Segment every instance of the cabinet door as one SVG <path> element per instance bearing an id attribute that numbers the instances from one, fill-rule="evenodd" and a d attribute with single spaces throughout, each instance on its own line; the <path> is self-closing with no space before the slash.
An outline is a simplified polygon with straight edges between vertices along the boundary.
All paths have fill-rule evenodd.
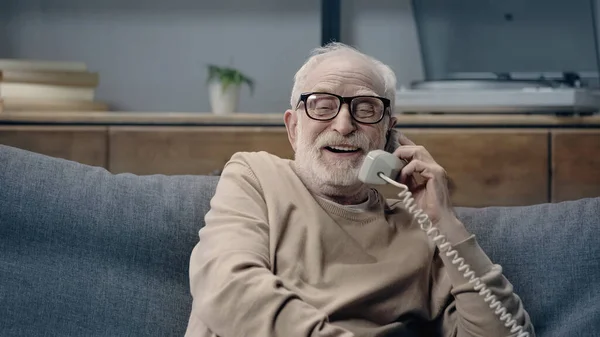
<path id="1" fill-rule="evenodd" d="M 110 158 L 109 170 L 115 173 L 128 172 L 138 174 L 209 174 L 222 169 L 225 164 L 235 152 L 244 151 L 266 151 L 284 158 L 293 158 L 293 152 L 288 140 L 285 128 L 281 127 L 111 127 L 109 132 L 110 136 Z"/>
<path id="2" fill-rule="evenodd" d="M 569 200 L 574 200 L 589 197 L 600 197 L 600 130 L 558 130 L 552 132 L 552 201 L 557 202 Z"/>
<path id="3" fill-rule="evenodd" d="M 57 126 L 0 126 L 0 144 L 6 145 L 54 157 L 66 159 L 89 165 L 95 166 L 106 167 L 107 149 L 107 127 Z"/>
<path id="4" fill-rule="evenodd" d="M 426 129 L 412 129 L 404 131 L 405 135 L 418 145 L 424 146 L 429 152 L 437 163 L 445 169 L 451 181 L 452 200 L 455 206 L 467 206 L 476 207 L 497 205 L 502 206 L 525 205 L 547 202 L 549 197 L 548 178 L 548 132 L 532 130 L 450 129 L 438 130 Z M 389 186 L 381 190 L 390 198 L 398 192 Z"/>

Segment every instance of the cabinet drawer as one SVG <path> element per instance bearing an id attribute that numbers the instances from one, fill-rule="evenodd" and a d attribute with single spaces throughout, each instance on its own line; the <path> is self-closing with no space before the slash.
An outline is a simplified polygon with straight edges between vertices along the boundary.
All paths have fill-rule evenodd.
<path id="1" fill-rule="evenodd" d="M 244 151 L 266 151 L 285 158 L 293 158 L 293 151 L 289 143 L 285 128 L 235 127 L 112 127 L 109 132 L 110 136 L 110 170 L 115 173 L 128 172 L 139 174 L 209 174 L 216 170 L 221 170 L 225 164 L 235 152 Z"/>
<path id="2" fill-rule="evenodd" d="M 600 130 L 558 130 L 552 132 L 552 177 L 551 181 L 552 195 L 552 201 L 557 202 L 569 200 L 574 200 L 587 197 L 600 197 Z"/>
<path id="3" fill-rule="evenodd" d="M 6 145 L 54 157 L 66 159 L 89 165 L 95 166 L 106 167 L 107 151 L 107 127 L 59 126 L 0 126 L 0 144 Z"/>

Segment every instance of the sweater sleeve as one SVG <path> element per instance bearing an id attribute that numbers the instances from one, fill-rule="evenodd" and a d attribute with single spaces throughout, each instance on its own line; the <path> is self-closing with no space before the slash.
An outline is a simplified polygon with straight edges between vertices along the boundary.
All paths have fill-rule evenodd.
<path id="1" fill-rule="evenodd" d="M 205 227 L 200 230 L 200 241 L 192 251 L 190 262 L 190 286 L 193 299 L 192 312 L 193 318 L 199 320 L 213 333 L 221 337 L 248 336 L 318 336 L 339 337 L 353 336 L 350 332 L 329 323 L 327 315 L 305 302 L 294 293 L 285 287 L 281 279 L 271 272 L 269 256 L 269 225 L 267 219 L 267 206 L 262 195 L 261 187 L 251 169 L 240 156 L 234 155 L 224 168 L 211 204 L 211 208 L 205 218 Z M 195 335 L 193 331 L 188 331 L 187 336 Z"/>
<path id="2" fill-rule="evenodd" d="M 501 321 L 500 316 L 495 313 L 496 309 L 490 308 L 490 302 L 485 302 L 484 298 L 464 276 L 464 272 L 458 270 L 457 265 L 452 264 L 452 257 L 448 257 L 445 253 L 439 253 L 446 272 L 444 277 L 448 278 L 451 285 L 451 294 L 453 299 L 444 311 L 443 323 L 444 337 L 492 337 L 525 336 L 515 332 L 511 332 L 511 328 L 505 326 L 505 321 Z M 506 313 L 510 314 L 515 323 L 523 327 L 523 332 L 527 332 L 530 337 L 535 337 L 534 328 L 520 298 L 513 291 L 513 286 L 503 275 L 501 265 L 493 264 L 477 242 L 475 236 L 472 235 L 465 240 L 453 246 L 459 256 L 463 258 L 473 272 L 490 291 L 489 295 L 494 295 L 501 305 L 506 308 Z"/>

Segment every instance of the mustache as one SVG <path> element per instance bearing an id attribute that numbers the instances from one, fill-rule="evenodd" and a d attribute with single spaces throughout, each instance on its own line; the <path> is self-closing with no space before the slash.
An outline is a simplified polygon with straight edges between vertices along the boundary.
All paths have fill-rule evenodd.
<path id="1" fill-rule="evenodd" d="M 364 149 L 370 148 L 369 147 L 370 142 L 368 138 L 365 134 L 356 132 L 351 134 L 347 136 L 342 136 L 336 132 L 330 132 L 319 135 L 315 141 L 315 147 L 320 148 L 327 146 L 343 145 L 348 145 Z"/>

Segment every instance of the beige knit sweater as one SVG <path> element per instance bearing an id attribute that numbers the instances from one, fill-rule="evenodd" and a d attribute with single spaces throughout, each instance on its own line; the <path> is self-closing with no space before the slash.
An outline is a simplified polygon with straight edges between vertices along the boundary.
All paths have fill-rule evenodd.
<path id="1" fill-rule="evenodd" d="M 186 336 L 193 337 L 217 336 L 222 337 L 252 336 L 259 337 L 282 336 L 286 337 L 307 336 L 508 336 L 512 335 L 457 269 L 436 248 L 427 236 L 396 202 L 383 200 L 380 194 L 364 211 L 350 209 L 324 200 L 312 194 L 294 172 L 293 163 L 263 152 L 235 154 L 225 167 L 206 218 L 206 226 L 200 230 L 200 241 L 191 254 L 190 277 L 193 305 Z M 518 296 L 513 293 L 511 284 L 503 276 L 501 266 L 493 265 L 472 236 L 454 246 L 520 324 L 524 325 L 533 337 L 533 328 Z"/>

